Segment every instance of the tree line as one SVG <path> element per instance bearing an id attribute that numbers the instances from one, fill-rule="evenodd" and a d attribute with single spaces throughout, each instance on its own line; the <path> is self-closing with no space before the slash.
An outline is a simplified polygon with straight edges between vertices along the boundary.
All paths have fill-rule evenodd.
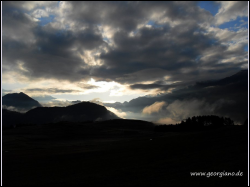
<path id="1" fill-rule="evenodd" d="M 198 116 L 188 117 L 187 119 L 183 120 L 179 123 L 176 124 L 162 125 L 155 126 L 155 131 L 160 131 L 185 130 L 202 129 L 206 128 L 207 129 L 211 129 L 219 127 L 228 126 L 232 126 L 234 125 L 234 121 L 228 117 L 221 117 L 213 115 L 206 115 L 202 116 Z"/>

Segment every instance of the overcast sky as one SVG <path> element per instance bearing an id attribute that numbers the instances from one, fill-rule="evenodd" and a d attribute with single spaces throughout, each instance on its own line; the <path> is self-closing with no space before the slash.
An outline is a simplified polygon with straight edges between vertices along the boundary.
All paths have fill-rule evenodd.
<path id="1" fill-rule="evenodd" d="M 126 101 L 145 95 L 153 95 L 170 93 L 176 88 L 199 81 L 224 78 L 244 69 L 248 69 L 248 2 L 244 1 L 230 2 L 64 2 L 60 1 L 48 2 L 15 2 L 7 1 L 2 3 L 2 88 L 6 93 L 13 92 L 23 92 L 31 96 L 40 96 L 45 95 L 64 100 L 92 100 L 98 98 L 103 102 Z M 165 105 L 159 102 L 157 106 Z"/>

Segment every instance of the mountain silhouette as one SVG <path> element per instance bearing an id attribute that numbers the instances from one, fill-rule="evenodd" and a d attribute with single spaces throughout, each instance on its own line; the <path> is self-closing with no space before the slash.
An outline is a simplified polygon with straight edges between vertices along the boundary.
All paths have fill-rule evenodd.
<path id="1" fill-rule="evenodd" d="M 248 72 L 248 70 L 242 70 L 237 73 L 229 77 L 227 77 L 218 81 L 218 83 L 222 85 L 235 83 L 245 81 L 247 82 Z"/>
<path id="2" fill-rule="evenodd" d="M 214 108 L 213 115 L 223 116 L 227 116 L 229 117 L 238 123 L 243 124 L 248 115 L 248 70 L 241 70 L 235 74 L 221 79 L 215 80 L 211 80 L 199 82 L 175 89 L 170 93 L 164 94 L 159 96 L 151 97 L 144 96 L 133 99 L 128 102 L 120 103 L 119 102 L 113 103 L 105 103 L 105 106 L 115 108 L 124 112 L 133 112 L 133 115 L 139 115 L 144 108 L 153 104 L 156 102 L 164 101 L 170 105 L 176 101 L 180 101 L 181 102 L 185 101 L 187 102 L 195 100 L 202 103 L 206 103 L 217 106 Z M 157 121 L 162 116 L 156 114 L 149 120 L 153 120 Z M 208 115 L 208 113 L 200 111 L 200 115 Z M 147 116 L 140 119 L 144 120 L 148 120 Z"/>
<path id="3" fill-rule="evenodd" d="M 248 78 L 248 70 L 242 70 L 237 73 L 231 76 L 218 80 L 207 81 L 201 82 L 199 82 L 195 83 L 199 86 L 205 87 L 212 86 L 225 86 L 231 84 L 243 83 L 247 82 Z"/>
<path id="4" fill-rule="evenodd" d="M 6 107 L 6 108 L 11 107 L 12 107 L 16 110 L 21 111 L 27 111 L 33 108 L 38 107 L 42 107 L 42 105 L 37 101 L 27 95 L 22 92 L 18 93 L 13 93 L 7 94 L 2 97 L 2 105 Z"/>
<path id="5" fill-rule="evenodd" d="M 24 114 L 18 112 L 12 111 L 10 111 L 6 109 L 2 109 L 2 120 L 3 128 L 10 126 L 15 126 L 15 125 L 20 123 L 23 119 Z"/>
<path id="6" fill-rule="evenodd" d="M 20 115 L 16 112 L 12 113 L 14 112 L 6 110 L 3 113 L 5 114 L 4 118 L 7 118 L 3 121 L 3 125 L 13 125 L 11 126 L 18 124 L 39 124 L 54 123 L 62 121 L 77 122 L 90 121 L 94 121 L 114 119 L 121 119 L 118 117 L 113 113 L 108 110 L 103 106 L 94 103 L 88 102 L 82 102 L 77 104 L 76 104 L 65 107 L 38 107 L 30 110 L 24 114 Z M 9 119 L 14 118 L 18 115 L 19 119 L 18 121 L 12 121 Z M 4 123 L 4 122 L 9 122 L 5 124 Z M 9 123 L 13 122 L 13 124 Z"/>

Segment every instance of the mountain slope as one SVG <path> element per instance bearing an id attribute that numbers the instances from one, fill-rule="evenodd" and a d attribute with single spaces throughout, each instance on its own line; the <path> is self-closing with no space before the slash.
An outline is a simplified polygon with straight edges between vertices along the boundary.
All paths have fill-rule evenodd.
<path id="1" fill-rule="evenodd" d="M 240 83 L 242 82 L 247 83 L 248 77 L 248 70 L 242 70 L 237 73 L 231 76 L 218 80 L 209 81 L 201 82 L 196 83 L 196 85 L 203 86 L 203 87 L 214 86 L 225 86 L 231 84 Z"/>
<path id="2" fill-rule="evenodd" d="M 7 110 L 6 110 L 2 113 L 6 113 L 5 117 L 4 115 L 3 125 L 27 124 L 38 124 L 53 123 L 63 121 L 75 122 L 90 121 L 102 120 L 115 119 L 121 119 L 118 117 L 113 113 L 108 110 L 103 106 L 94 103 L 88 102 L 82 102 L 77 104 L 76 104 L 65 107 L 39 107 L 30 110 L 21 116 L 19 115 L 20 116 L 19 120 L 15 121 L 11 120 L 13 118 L 19 114 L 21 114 L 16 112 L 14 113 Z M 4 123 L 5 121 L 9 123 Z"/>
<path id="3" fill-rule="evenodd" d="M 6 109 L 2 109 L 2 120 L 3 128 L 12 126 L 16 126 L 15 125 L 20 123 L 23 119 L 24 114 L 18 112 L 12 111 L 10 111 Z"/>
<path id="4" fill-rule="evenodd" d="M 89 121 L 115 119 L 119 119 L 116 115 L 109 111 L 104 107 L 100 105 L 94 103 L 88 102 L 83 102 L 76 104 L 65 107 L 46 107 L 36 108 L 29 111 L 25 114 L 25 122 L 28 123 L 40 123 L 38 124 L 45 123 L 64 121 L 70 121 L 74 122 L 79 121 Z"/>
<path id="5" fill-rule="evenodd" d="M 18 93 L 15 93 L 7 94 L 2 97 L 2 105 L 7 108 L 10 107 L 17 109 L 15 110 L 23 111 L 27 111 L 33 108 L 38 107 L 42 107 L 42 105 L 37 101 L 27 95 L 22 92 Z"/>
<path id="6" fill-rule="evenodd" d="M 142 117 L 141 113 L 144 108 L 153 104 L 156 102 L 161 102 L 163 101 L 169 105 L 174 104 L 172 105 L 177 111 L 182 111 L 182 113 L 188 113 L 193 104 L 197 104 L 197 113 L 200 115 L 215 115 L 226 116 L 242 124 L 248 116 L 248 70 L 243 70 L 231 76 L 222 79 L 210 81 L 198 82 L 192 85 L 186 85 L 185 87 L 174 90 L 170 93 L 164 95 L 153 97 L 140 97 L 130 100 L 132 101 L 121 103 L 106 103 L 105 106 L 111 107 L 122 110 L 124 112 L 132 113 L 135 115 Z M 165 108 L 162 109 L 163 116 L 159 116 L 157 112 L 150 116 L 151 120 L 157 120 L 161 118 L 166 118 L 171 111 L 169 111 Z M 180 116 L 174 115 L 182 120 L 181 112 Z M 183 106 L 189 106 L 184 111 Z M 208 112 L 207 108 L 211 109 L 209 113 Z M 144 118 L 140 118 L 143 120 L 149 120 Z M 128 119 L 131 117 L 127 115 Z M 199 109 L 198 106 L 202 106 Z"/>

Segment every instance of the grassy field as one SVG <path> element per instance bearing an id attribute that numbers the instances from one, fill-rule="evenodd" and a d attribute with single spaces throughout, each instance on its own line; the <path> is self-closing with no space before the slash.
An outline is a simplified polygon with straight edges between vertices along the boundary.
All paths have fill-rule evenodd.
<path id="1" fill-rule="evenodd" d="M 85 186 L 190 186 L 192 185 L 203 186 L 219 185 L 224 186 L 247 185 L 248 155 L 248 137 L 247 128 L 238 126 L 228 127 L 205 131 L 177 132 L 155 132 L 149 127 L 143 129 L 140 125 L 135 128 L 131 128 L 131 121 L 129 126 L 124 125 L 119 128 L 119 124 L 108 126 L 108 123 L 85 124 L 77 123 L 72 124 L 66 123 L 51 124 L 35 126 L 20 127 L 3 131 L 3 186 L 31 185 L 60 186 L 64 185 Z M 224 172 L 243 172 L 243 176 L 205 177 L 198 177 L 190 176 L 190 172 Z"/>

